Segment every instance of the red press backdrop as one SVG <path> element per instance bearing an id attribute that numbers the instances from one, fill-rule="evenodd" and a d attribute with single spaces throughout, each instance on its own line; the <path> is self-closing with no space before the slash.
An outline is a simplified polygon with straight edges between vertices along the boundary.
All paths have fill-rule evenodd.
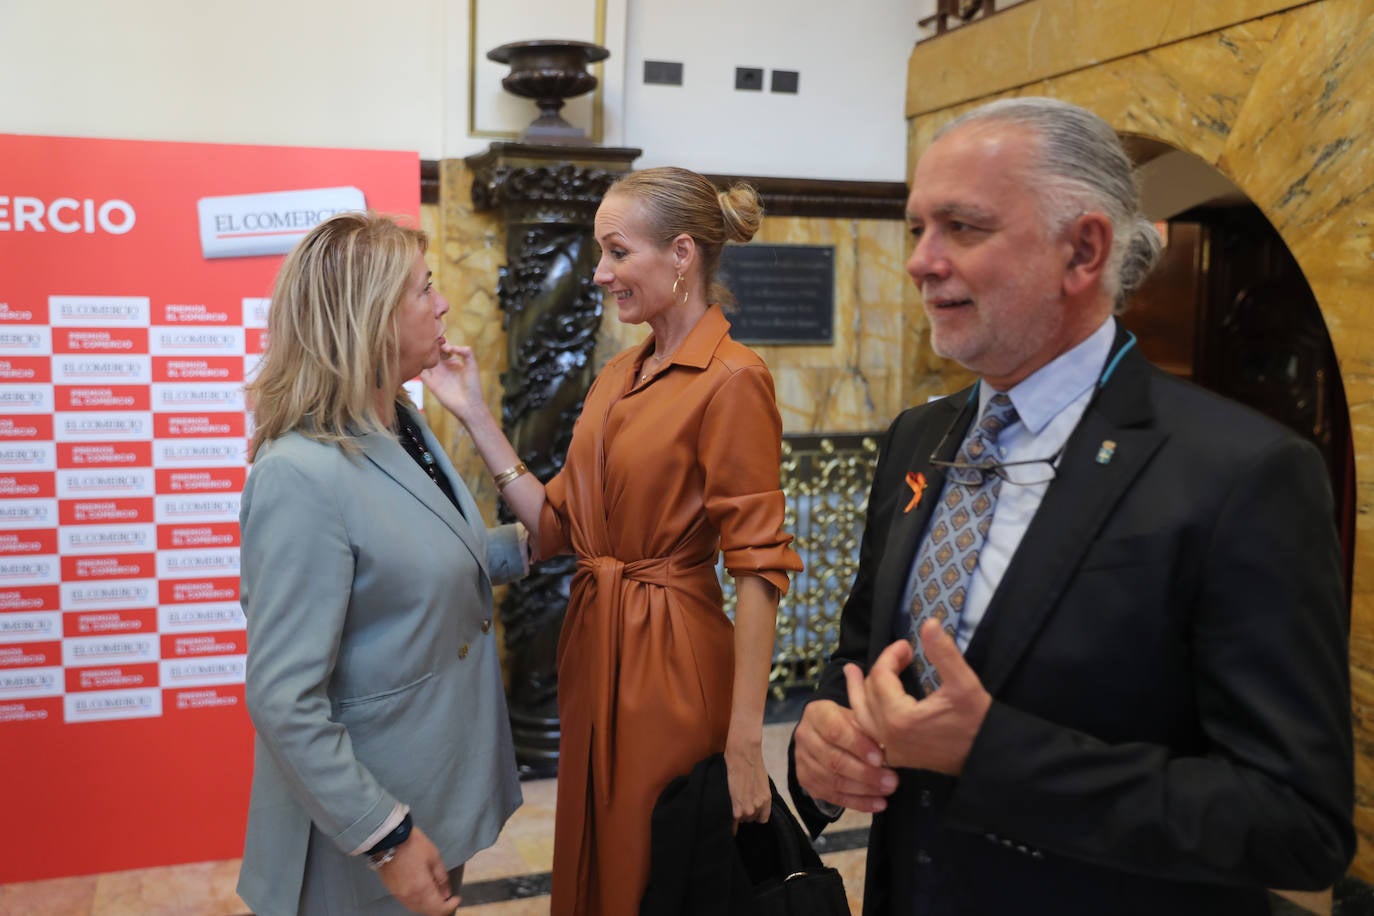
<path id="1" fill-rule="evenodd" d="M 251 416 L 246 415 L 241 385 L 262 351 L 267 300 L 285 248 L 324 214 L 359 206 L 419 220 L 419 160 L 415 153 L 79 139 L 0 134 L 0 824 L 0 883 L 239 856 L 251 773 L 251 728 L 243 704 L 244 625 L 238 606 L 238 509 Z"/>

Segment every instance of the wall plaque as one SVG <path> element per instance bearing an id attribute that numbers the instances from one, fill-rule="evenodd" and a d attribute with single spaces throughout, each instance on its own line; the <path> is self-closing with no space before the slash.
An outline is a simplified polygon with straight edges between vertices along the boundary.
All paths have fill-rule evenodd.
<path id="1" fill-rule="evenodd" d="M 728 245 L 723 249 L 719 277 L 735 295 L 739 305 L 728 314 L 733 338 L 745 344 L 832 344 L 834 320 L 834 246 L 749 244 L 741 246 Z"/>

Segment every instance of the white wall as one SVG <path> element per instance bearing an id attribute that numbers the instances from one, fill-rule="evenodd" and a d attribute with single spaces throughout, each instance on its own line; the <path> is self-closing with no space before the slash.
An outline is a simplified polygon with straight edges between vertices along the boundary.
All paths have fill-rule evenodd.
<path id="1" fill-rule="evenodd" d="M 255 143 L 418 150 L 427 158 L 439 155 L 443 136 L 445 23 L 453 4 L 438 0 L 293 0 L 0 0 L 0 132 L 138 139 Z"/>
<path id="2" fill-rule="evenodd" d="M 568 100 L 561 113 L 565 120 L 592 135 L 595 122 L 592 106 L 599 105 L 602 115 L 601 142 L 614 146 L 621 124 L 607 124 L 606 114 L 623 110 L 620 59 L 623 53 L 625 0 L 456 0 L 455 6 L 462 8 L 468 21 L 456 24 L 450 31 L 463 34 L 464 46 L 448 56 L 448 100 L 454 111 L 463 113 L 462 124 L 452 118 L 445 146 L 447 156 L 465 155 L 484 149 L 492 139 L 516 139 L 519 132 L 539 114 L 535 102 L 517 97 L 503 90 L 500 80 L 510 72 L 509 66 L 486 60 L 486 52 L 508 42 L 535 39 L 569 39 L 600 44 L 613 52 L 609 60 L 593 69 L 601 79 L 597 92 Z"/>
<path id="3" fill-rule="evenodd" d="M 1174 149 L 1149 160 L 1136 169 L 1141 189 L 1141 209 L 1151 220 L 1166 220 L 1196 206 L 1207 204 L 1227 203 L 1236 204 L 1250 202 L 1245 192 L 1227 178 L 1210 163 L 1187 151 Z"/>
<path id="4" fill-rule="evenodd" d="M 906 134 L 904 111 L 907 61 L 918 34 L 919 5 L 911 0 L 852 0 L 848 2 L 704 0 L 631 0 L 628 18 L 628 50 L 624 57 L 627 142 L 645 149 L 640 166 L 677 164 L 708 172 L 790 177 L 903 181 Z M 643 84 L 643 60 L 682 61 L 685 81 L 682 87 Z M 765 71 L 764 91 L 735 91 L 735 67 L 762 67 Z M 798 95 L 768 92 L 773 68 L 800 72 Z"/>
<path id="5" fill-rule="evenodd" d="M 469 155 L 501 136 L 511 137 L 535 116 L 534 104 L 505 95 L 498 85 L 504 69 L 485 60 L 487 49 L 516 38 L 601 38 L 613 55 L 603 66 L 602 143 L 643 147 L 640 165 L 675 164 L 725 174 L 891 181 L 904 180 L 905 126 L 903 107 L 907 60 L 918 33 L 916 21 L 932 9 L 935 0 L 697 0 L 687 5 L 658 0 L 238 0 L 226 4 L 193 0 L 0 0 L 0 132 L 121 138 L 416 150 L 425 159 Z M 801 71 L 798 95 L 733 90 L 736 65 Z M 646 86 L 642 80 L 644 59 L 681 61 L 686 74 L 683 87 Z M 578 126 L 591 127 L 591 99 L 571 101 L 564 114 Z"/>

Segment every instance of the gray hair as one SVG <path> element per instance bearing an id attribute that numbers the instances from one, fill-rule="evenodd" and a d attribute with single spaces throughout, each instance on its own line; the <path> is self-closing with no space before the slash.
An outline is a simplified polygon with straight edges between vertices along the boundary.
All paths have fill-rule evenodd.
<path id="1" fill-rule="evenodd" d="M 1103 212 L 1113 226 L 1113 244 L 1104 273 L 1105 283 L 1118 311 L 1156 265 L 1164 244 L 1154 225 L 1139 211 L 1139 191 L 1131 163 L 1113 129 L 1104 119 L 1084 108 L 1051 97 L 1025 97 L 999 100 L 967 112 L 937 131 L 935 140 L 959 128 L 982 122 L 1010 124 L 1030 129 L 1041 141 L 1033 168 L 1042 209 L 1051 229 L 1060 229 L 1087 210 Z"/>

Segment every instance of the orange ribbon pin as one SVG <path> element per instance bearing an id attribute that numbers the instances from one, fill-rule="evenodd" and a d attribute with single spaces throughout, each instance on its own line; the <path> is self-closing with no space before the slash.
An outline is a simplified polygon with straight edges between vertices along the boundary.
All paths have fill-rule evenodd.
<path id="1" fill-rule="evenodd" d="M 918 473 L 908 472 L 905 479 L 907 484 L 913 492 L 913 496 L 907 505 L 904 510 L 904 514 L 909 512 L 919 505 L 927 485 L 927 481 L 923 473 Z"/>

